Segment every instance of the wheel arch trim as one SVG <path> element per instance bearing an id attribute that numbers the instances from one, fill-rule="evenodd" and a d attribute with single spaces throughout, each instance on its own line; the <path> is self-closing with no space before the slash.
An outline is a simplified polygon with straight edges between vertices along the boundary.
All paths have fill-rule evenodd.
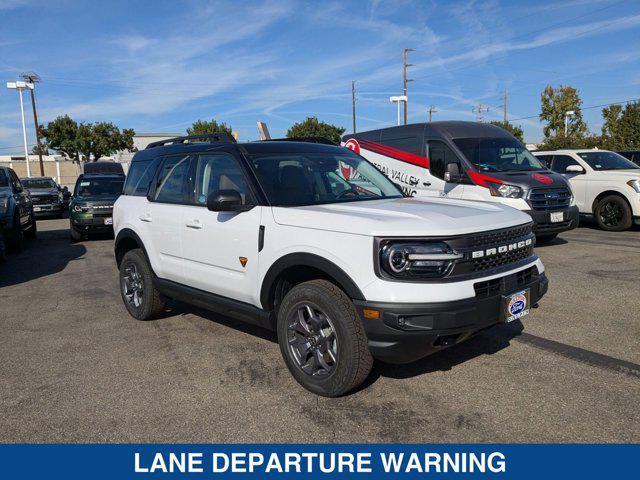
<path id="1" fill-rule="evenodd" d="M 315 254 L 302 252 L 288 254 L 281 257 L 273 263 L 263 278 L 260 291 L 260 302 L 263 308 L 269 310 L 274 306 L 270 304 L 270 300 L 275 292 L 277 278 L 286 270 L 292 267 L 310 267 L 315 269 L 321 271 L 332 279 L 339 287 L 343 289 L 350 298 L 363 301 L 366 300 L 361 290 L 349 275 L 342 269 L 334 263 L 327 259 Z"/>

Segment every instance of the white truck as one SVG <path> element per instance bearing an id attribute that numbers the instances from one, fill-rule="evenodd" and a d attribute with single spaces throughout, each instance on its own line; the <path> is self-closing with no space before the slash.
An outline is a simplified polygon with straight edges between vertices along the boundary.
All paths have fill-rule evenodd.
<path id="1" fill-rule="evenodd" d="M 558 233 L 578 227 L 579 218 L 570 187 L 563 177 L 551 171 L 535 157 L 514 137 L 502 128 L 484 123 L 457 121 L 438 122 L 413 124 L 345 135 L 342 140 L 342 144 L 358 153 L 374 164 L 409 195 L 452 198 L 505 204 L 526 212 L 534 221 L 534 232 L 540 242 L 552 240 Z"/>

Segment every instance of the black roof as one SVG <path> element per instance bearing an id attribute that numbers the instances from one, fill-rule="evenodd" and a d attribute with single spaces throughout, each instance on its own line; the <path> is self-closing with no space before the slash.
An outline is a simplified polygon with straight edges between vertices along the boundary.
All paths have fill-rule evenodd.
<path id="1" fill-rule="evenodd" d="M 322 153 L 336 152 L 345 150 L 344 148 L 336 145 L 323 143 L 316 143 L 313 141 L 301 141 L 278 139 L 242 143 L 218 141 L 212 143 L 202 142 L 167 144 L 146 149 L 136 152 L 132 160 L 132 162 L 153 159 L 160 155 L 165 155 L 189 153 L 199 153 L 210 152 L 229 147 L 237 148 L 248 154 L 269 153 L 277 153 L 285 151 L 291 153 L 311 153 L 315 152 Z"/>
<path id="2" fill-rule="evenodd" d="M 437 121 L 411 124 L 391 127 L 354 134 L 346 135 L 342 138 L 362 137 L 374 140 L 373 137 L 385 134 L 395 133 L 412 135 L 413 134 L 423 134 L 428 137 L 445 137 L 450 139 L 459 138 L 513 138 L 512 135 L 500 127 L 486 123 L 467 121 Z"/>

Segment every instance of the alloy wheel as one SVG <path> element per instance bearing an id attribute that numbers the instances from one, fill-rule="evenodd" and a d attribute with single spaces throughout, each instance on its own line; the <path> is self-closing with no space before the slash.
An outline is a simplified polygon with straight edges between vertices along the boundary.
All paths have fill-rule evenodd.
<path id="1" fill-rule="evenodd" d="M 336 367 L 338 356 L 338 346 L 335 328 L 330 318 L 316 306 L 309 303 L 303 302 L 295 309 L 288 320 L 287 340 L 289 348 L 298 367 L 305 373 L 313 377 L 323 377 L 329 375 Z"/>
<path id="2" fill-rule="evenodd" d="M 122 288 L 124 297 L 129 305 L 134 308 L 139 308 L 142 304 L 143 300 L 142 296 L 144 291 L 144 287 L 143 280 L 135 264 L 131 263 L 123 267 L 122 282 Z"/>
<path id="3" fill-rule="evenodd" d="M 600 212 L 600 217 L 603 224 L 609 226 L 614 227 L 618 225 L 623 218 L 624 213 L 620 205 L 616 202 L 607 202 L 601 207 Z"/>

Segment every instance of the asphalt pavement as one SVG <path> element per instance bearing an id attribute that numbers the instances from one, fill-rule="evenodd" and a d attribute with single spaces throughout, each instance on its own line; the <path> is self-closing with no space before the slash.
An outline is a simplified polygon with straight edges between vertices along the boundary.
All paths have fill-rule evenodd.
<path id="1" fill-rule="evenodd" d="M 69 241 L 68 220 L 38 220 L 39 237 L 0 267 L 0 443 L 9 442 L 569 442 L 640 442 L 640 226 L 621 233 L 602 232 L 589 223 L 563 235 L 552 244 L 535 248 L 545 263 L 550 281 L 549 293 L 521 324 L 499 326 L 459 345 L 404 367 L 376 363 L 367 383 L 356 392 L 338 399 L 320 398 L 302 389 L 286 371 L 273 333 L 177 303 L 166 317 L 145 323 L 129 317 L 120 299 L 112 238 L 95 239 L 74 244 Z"/>

